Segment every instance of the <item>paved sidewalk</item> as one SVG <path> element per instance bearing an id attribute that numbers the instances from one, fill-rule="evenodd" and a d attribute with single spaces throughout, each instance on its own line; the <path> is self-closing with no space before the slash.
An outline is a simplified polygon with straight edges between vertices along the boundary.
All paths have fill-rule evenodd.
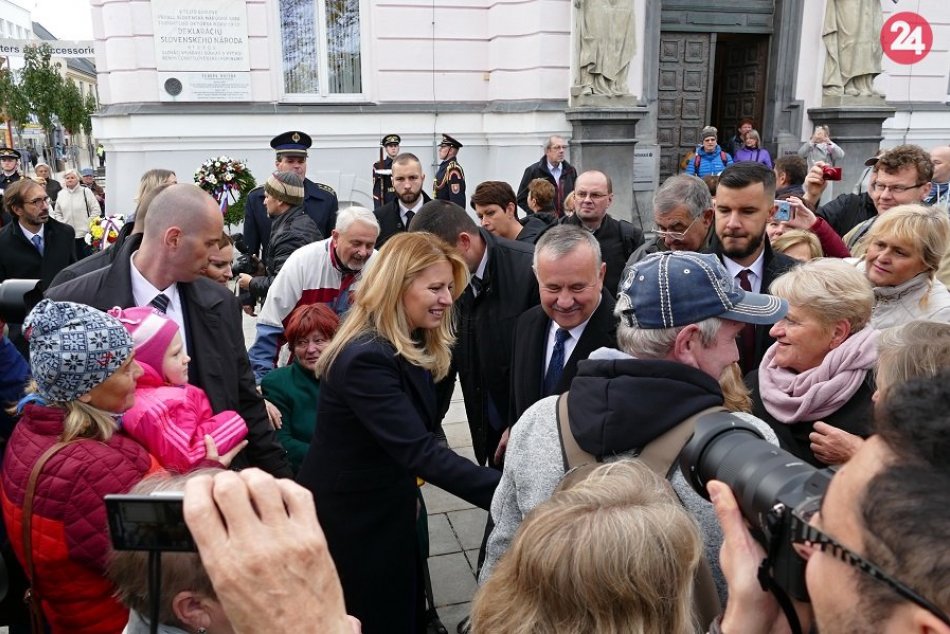
<path id="1" fill-rule="evenodd" d="M 458 623 L 468 614 L 471 600 L 477 587 L 474 571 L 488 513 L 430 484 L 425 484 L 422 489 L 429 517 L 430 550 L 429 567 L 435 601 L 440 617 L 450 634 L 455 634 Z M 463 456 L 474 461 L 474 455 L 460 388 L 457 382 L 449 410 L 444 420 L 443 425 L 450 447 Z M 256 319 L 243 315 L 245 340 L 248 347 L 254 342 Z"/>

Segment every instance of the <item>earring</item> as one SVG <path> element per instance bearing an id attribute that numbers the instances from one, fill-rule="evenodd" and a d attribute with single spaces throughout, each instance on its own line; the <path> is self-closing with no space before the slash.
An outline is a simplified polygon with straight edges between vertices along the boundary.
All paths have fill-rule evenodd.
<path id="1" fill-rule="evenodd" d="M 199 627 L 197 630 L 197 634 L 207 634 L 207 629 L 203 627 Z"/>

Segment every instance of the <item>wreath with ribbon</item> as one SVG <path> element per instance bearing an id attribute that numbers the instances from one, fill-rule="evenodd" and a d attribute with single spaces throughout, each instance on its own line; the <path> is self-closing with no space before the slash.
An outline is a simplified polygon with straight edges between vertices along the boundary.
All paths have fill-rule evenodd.
<path id="1" fill-rule="evenodd" d="M 246 199 L 251 190 L 258 186 L 255 179 L 244 162 L 225 156 L 209 158 L 196 170 L 194 177 L 195 183 L 202 189 L 212 195 L 219 204 L 225 223 L 229 225 L 234 225 L 239 223 L 244 219 Z"/>

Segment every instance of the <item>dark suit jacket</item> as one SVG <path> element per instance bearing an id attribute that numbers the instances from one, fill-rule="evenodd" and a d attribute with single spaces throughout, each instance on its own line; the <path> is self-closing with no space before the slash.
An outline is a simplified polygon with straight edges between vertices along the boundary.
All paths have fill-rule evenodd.
<path id="1" fill-rule="evenodd" d="M 40 289 L 46 289 L 58 272 L 76 261 L 75 244 L 75 232 L 72 227 L 50 218 L 44 227 L 44 253 L 41 255 L 34 245 L 26 238 L 18 222 L 12 222 L 0 229 L 0 281 L 11 279 L 41 279 Z"/>
<path id="2" fill-rule="evenodd" d="M 763 279 L 760 292 L 768 295 L 768 289 L 772 282 L 786 272 L 798 265 L 798 261 L 784 254 L 775 252 L 771 248 L 767 238 L 764 238 L 764 247 Z M 755 356 L 751 363 L 742 358 L 742 350 L 740 345 L 740 365 L 745 369 L 757 368 L 761 361 L 765 352 L 775 341 L 769 334 L 771 326 L 767 325 L 755 325 Z M 713 246 L 714 252 L 721 261 L 723 257 L 721 244 L 718 239 L 713 239 Z"/>
<path id="3" fill-rule="evenodd" d="M 511 366 L 512 386 L 512 411 L 509 424 L 514 424 L 529 407 L 542 398 L 543 368 L 546 352 L 546 343 L 551 320 L 540 305 L 529 309 L 519 317 L 515 334 Z M 595 350 L 602 347 L 616 348 L 617 321 L 613 314 L 615 302 L 605 288 L 599 305 L 591 317 L 571 355 L 566 362 L 559 382 L 555 390 L 559 394 L 567 391 L 577 371 L 577 362 L 585 359 Z"/>
<path id="4" fill-rule="evenodd" d="M 401 218 L 398 198 L 397 198 L 373 211 L 380 226 L 380 232 L 375 244 L 375 248 L 379 250 L 387 240 L 398 233 L 404 232 L 408 230 L 404 225 Z M 423 191 L 421 194 L 425 203 L 431 201 L 431 197 Z"/>
<path id="5" fill-rule="evenodd" d="M 496 237 L 480 228 L 480 234 L 487 244 L 488 260 L 482 284 L 482 292 L 473 301 L 469 290 L 465 291 L 457 304 L 459 317 L 458 339 L 453 354 L 453 364 L 458 371 L 476 458 L 481 465 L 493 454 L 501 430 L 492 428 L 490 421 L 491 414 L 487 408 L 489 399 L 497 412 L 503 429 L 507 424 L 508 414 L 511 410 L 511 353 L 517 320 L 522 313 L 540 301 L 536 277 L 532 269 L 533 246 Z"/>
<path id="6" fill-rule="evenodd" d="M 361 620 L 366 634 L 389 632 L 412 633 L 411 623 L 422 616 L 416 612 L 420 602 L 422 583 L 416 575 L 419 548 L 416 528 L 417 476 L 487 510 L 501 473 L 477 466 L 441 444 L 432 433 L 438 422 L 434 387 L 430 374 L 397 354 L 388 340 L 363 336 L 346 344 L 321 381 L 316 431 L 296 481 L 313 491 L 319 502 L 317 512 L 342 583 L 348 612 Z"/>
<path id="7" fill-rule="evenodd" d="M 131 239 L 136 241 L 133 250 L 138 248 L 141 241 L 141 234 L 132 235 L 133 223 L 126 223 L 120 230 L 116 242 L 109 248 L 93 254 L 78 261 L 63 269 L 54 277 L 49 286 L 53 287 L 93 271 L 109 266 L 126 241 Z"/>
<path id="8" fill-rule="evenodd" d="M 284 450 L 279 443 L 266 415 L 262 399 L 257 391 L 246 351 L 239 309 L 234 296 L 221 285 L 203 277 L 189 283 L 178 283 L 178 289 L 184 303 L 188 351 L 192 359 L 189 369 L 189 382 L 201 388 L 206 392 L 215 413 L 227 410 L 237 410 L 247 423 L 249 445 L 235 460 L 232 467 L 256 466 L 279 477 L 291 477 L 292 473 Z M 116 306 L 124 308 L 134 306 L 131 282 L 131 255 L 138 246 L 137 241 L 127 241 L 116 255 L 112 265 L 64 283 L 48 290 L 46 296 L 54 300 L 80 302 L 104 311 Z"/>
<path id="9" fill-rule="evenodd" d="M 306 213 L 316 224 L 322 236 L 328 237 L 335 226 L 338 209 L 338 199 L 333 189 L 326 185 L 305 179 L 304 184 L 305 195 L 304 206 Z M 249 193 L 245 209 L 244 230 L 243 230 L 245 242 L 250 253 L 258 254 L 262 248 L 270 242 L 271 220 L 267 215 L 263 204 L 264 188 L 260 186 Z"/>

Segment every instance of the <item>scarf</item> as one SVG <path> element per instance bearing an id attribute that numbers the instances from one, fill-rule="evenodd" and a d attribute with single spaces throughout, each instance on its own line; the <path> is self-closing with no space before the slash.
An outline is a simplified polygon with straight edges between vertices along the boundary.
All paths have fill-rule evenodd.
<path id="1" fill-rule="evenodd" d="M 766 411 L 777 420 L 786 424 L 818 420 L 835 412 L 847 402 L 861 386 L 867 374 L 876 364 L 878 331 L 868 326 L 848 337 L 841 345 L 827 353 L 820 365 L 797 374 L 791 370 L 774 365 L 773 360 L 779 344 L 774 344 L 766 352 L 758 372 L 760 396 Z"/>

